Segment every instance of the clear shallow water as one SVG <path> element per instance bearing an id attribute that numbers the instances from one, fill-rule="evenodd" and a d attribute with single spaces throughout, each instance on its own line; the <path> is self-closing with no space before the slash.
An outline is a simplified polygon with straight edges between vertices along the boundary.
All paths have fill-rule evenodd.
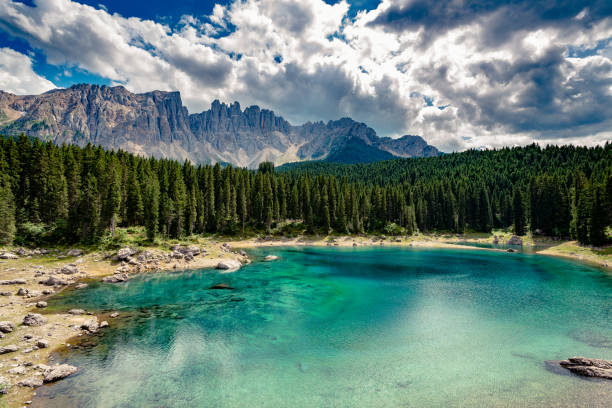
<path id="1" fill-rule="evenodd" d="M 612 398 L 612 383 L 551 373 L 543 362 L 579 355 L 612 359 L 612 278 L 603 271 L 568 261 L 527 254 L 469 250 L 375 248 L 268 248 L 251 252 L 259 258 L 272 253 L 282 258 L 274 262 L 256 262 L 230 275 L 207 270 L 141 276 L 121 285 L 96 283 L 84 290 L 63 293 L 51 306 L 57 308 L 81 307 L 90 310 L 118 310 L 121 314 L 95 347 L 78 349 L 62 357 L 81 368 L 78 374 L 55 384 L 39 388 L 33 406 L 44 407 L 331 407 L 516 406 L 608 406 Z M 236 290 L 208 290 L 211 285 L 224 282 Z"/>

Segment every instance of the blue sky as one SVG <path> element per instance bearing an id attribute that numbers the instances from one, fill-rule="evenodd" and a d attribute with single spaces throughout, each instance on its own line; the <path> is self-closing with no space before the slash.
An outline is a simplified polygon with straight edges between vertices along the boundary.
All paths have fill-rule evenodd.
<path id="1" fill-rule="evenodd" d="M 350 116 L 371 126 L 381 135 L 394 137 L 414 133 L 446 151 L 533 143 L 555 143 L 598 144 L 612 139 L 612 1 L 528 0 L 331 0 L 151 1 L 0 0 L 0 89 L 20 94 L 37 93 L 82 82 L 124 86 L 135 93 L 155 90 L 180 91 L 185 105 L 192 113 L 206 109 L 214 99 L 270 108 L 294 123 Z"/>

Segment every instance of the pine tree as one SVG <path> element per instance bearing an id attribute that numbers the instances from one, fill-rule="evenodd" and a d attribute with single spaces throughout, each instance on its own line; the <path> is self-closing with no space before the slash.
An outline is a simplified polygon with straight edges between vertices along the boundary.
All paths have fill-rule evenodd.
<path id="1" fill-rule="evenodd" d="M 0 151 L 0 244 L 11 244 L 14 238 L 16 230 L 15 221 L 15 214 L 14 197 L 12 192 L 7 163 L 1 150 Z"/>
<path id="2" fill-rule="evenodd" d="M 523 197 L 519 188 L 515 186 L 513 197 L 513 206 L 512 204 L 513 211 L 514 231 L 516 235 L 521 236 L 525 235 L 525 220 L 526 216 L 525 213 L 525 209 Z"/>
<path id="3" fill-rule="evenodd" d="M 592 200 L 589 223 L 589 238 L 590 244 L 597 246 L 605 245 L 606 241 L 606 234 L 605 230 L 607 223 L 607 209 L 605 208 L 604 195 L 603 189 L 598 186 L 595 183 L 592 188 Z"/>
<path id="4" fill-rule="evenodd" d="M 137 181 L 136 171 L 130 171 L 127 186 L 126 208 L 127 224 L 131 226 L 138 225 L 142 225 L 144 214 L 144 206 L 140 183 Z"/>
<path id="5" fill-rule="evenodd" d="M 154 241 L 158 231 L 159 217 L 159 205 L 160 191 L 159 182 L 156 175 L 150 176 L 145 184 L 144 197 L 144 211 L 146 234 L 148 241 Z"/>

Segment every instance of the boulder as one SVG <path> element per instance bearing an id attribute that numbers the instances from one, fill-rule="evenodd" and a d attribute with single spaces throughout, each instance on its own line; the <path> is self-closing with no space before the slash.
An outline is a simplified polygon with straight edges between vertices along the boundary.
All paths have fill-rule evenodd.
<path id="1" fill-rule="evenodd" d="M 567 360 L 561 361 L 559 364 L 563 367 L 578 375 L 589 377 L 603 378 L 604 379 L 612 380 L 612 361 L 609 361 L 601 359 L 596 359 L 581 357 L 572 357 Z"/>
<path id="2" fill-rule="evenodd" d="M 124 260 L 134 255 L 137 252 L 133 249 L 128 247 L 126 247 L 118 250 L 117 255 L 116 255 L 119 260 Z"/>
<path id="3" fill-rule="evenodd" d="M 119 316 L 119 313 L 118 312 L 114 312 L 109 315 L 111 318 L 115 318 Z"/>
<path id="4" fill-rule="evenodd" d="M 49 341 L 45 339 L 40 339 L 36 341 L 36 346 L 42 349 L 43 348 L 48 348 L 49 346 Z"/>
<path id="5" fill-rule="evenodd" d="M 6 252 L 2 253 L 0 253 L 0 259 L 18 259 L 20 258 L 16 255 L 12 253 Z"/>
<path id="6" fill-rule="evenodd" d="M 22 366 L 18 366 L 8 370 L 7 373 L 13 375 L 21 375 L 25 374 L 26 370 L 26 368 Z"/>
<path id="7" fill-rule="evenodd" d="M 216 268 L 220 270 L 231 270 L 231 271 L 239 269 L 242 266 L 240 262 L 236 260 L 230 259 L 232 260 L 228 260 L 222 261 L 218 263 Z"/>
<path id="8" fill-rule="evenodd" d="M 26 326 L 40 326 L 45 324 L 46 323 L 46 319 L 40 314 L 32 313 L 28 313 L 24 318 L 22 323 Z"/>
<path id="9" fill-rule="evenodd" d="M 268 255 L 263 259 L 266 261 L 271 261 L 278 260 L 279 258 L 278 256 L 274 255 Z"/>
<path id="10" fill-rule="evenodd" d="M 7 378 L 0 375 L 0 395 L 3 394 L 7 394 L 10 388 L 10 383 L 8 379 Z"/>
<path id="11" fill-rule="evenodd" d="M 36 303 L 36 307 L 39 308 L 43 308 L 47 307 L 47 302 L 43 301 L 40 301 Z"/>
<path id="12" fill-rule="evenodd" d="M 28 252 L 25 248 L 21 247 L 20 247 L 13 251 L 13 252 L 19 256 L 24 256 L 28 254 Z"/>
<path id="13" fill-rule="evenodd" d="M 20 348 L 15 345 L 5 345 L 7 346 L 0 347 L 0 355 L 18 351 L 19 349 Z"/>
<path id="14" fill-rule="evenodd" d="M 507 245 L 513 245 L 522 246 L 523 242 L 521 237 L 514 235 L 513 234 L 509 240 L 508 238 Z"/>
<path id="15" fill-rule="evenodd" d="M 17 383 L 19 386 L 26 387 L 34 388 L 39 387 L 43 385 L 43 381 L 39 378 L 33 377 L 29 377 L 31 378 L 26 378 L 22 380 L 21 380 Z"/>
<path id="16" fill-rule="evenodd" d="M 24 296 L 28 295 L 29 291 L 27 288 L 19 288 L 16 294 L 18 296 Z"/>
<path id="17" fill-rule="evenodd" d="M 60 271 L 63 274 L 70 275 L 78 273 L 79 271 L 76 265 L 77 264 L 69 264 L 64 266 L 63 266 Z"/>
<path id="18" fill-rule="evenodd" d="M 66 254 L 71 257 L 77 257 L 82 256 L 84 252 L 82 250 L 78 249 L 70 249 Z"/>
<path id="19" fill-rule="evenodd" d="M 60 364 L 48 368 L 48 369 L 43 372 L 43 379 L 44 383 L 48 383 L 56 381 L 67 377 L 77 372 L 78 368 L 67 364 Z"/>
<path id="20" fill-rule="evenodd" d="M 27 283 L 25 279 L 12 279 L 10 280 L 0 280 L 0 285 L 14 285 L 25 284 Z"/>
<path id="21" fill-rule="evenodd" d="M 109 327 L 109 323 L 106 321 L 102 321 L 99 326 L 100 330 L 101 328 L 105 328 Z"/>
<path id="22" fill-rule="evenodd" d="M 98 330 L 99 326 L 99 324 L 97 318 L 93 318 L 84 322 L 81 326 L 81 329 L 94 333 Z"/>
<path id="23" fill-rule="evenodd" d="M 68 284 L 69 283 L 65 281 L 56 277 L 57 276 L 50 276 L 46 279 L 38 282 L 41 284 L 48 286 L 63 286 Z"/>
<path id="24" fill-rule="evenodd" d="M 71 309 L 66 313 L 73 315 L 80 315 L 85 314 L 85 310 L 81 309 Z"/>
<path id="25" fill-rule="evenodd" d="M 82 289 L 87 287 L 88 285 L 85 283 L 80 283 L 75 286 L 75 289 Z"/>
<path id="26" fill-rule="evenodd" d="M 12 322 L 8 321 L 0 321 L 0 332 L 6 333 L 10 333 L 11 332 L 14 330 L 14 326 Z"/>
<path id="27" fill-rule="evenodd" d="M 125 273 L 115 273 L 114 275 L 103 278 L 102 281 L 108 283 L 115 283 L 124 282 L 128 280 L 129 278 L 127 274 Z"/>
<path id="28" fill-rule="evenodd" d="M 11 292 L 9 291 L 2 291 L 4 292 L 0 292 L 0 296 L 11 296 Z"/>

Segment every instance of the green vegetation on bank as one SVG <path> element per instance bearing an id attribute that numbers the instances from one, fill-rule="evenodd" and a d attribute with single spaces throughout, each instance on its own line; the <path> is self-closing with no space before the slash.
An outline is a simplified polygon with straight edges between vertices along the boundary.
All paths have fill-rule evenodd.
<path id="1" fill-rule="evenodd" d="M 490 232 L 494 228 L 512 229 L 521 235 L 529 230 L 549 236 L 574 238 L 583 243 L 601 245 L 608 240 L 607 230 L 612 222 L 612 145 L 588 148 L 570 146 L 542 148 L 535 146 L 486 151 L 469 151 L 432 158 L 397 160 L 357 165 L 337 165 L 319 162 L 286 166 L 277 170 L 269 163 L 263 163 L 257 171 L 217 165 L 196 166 L 171 160 L 144 158 L 121 151 L 106 151 L 99 147 L 58 146 L 23 137 L 0 139 L 0 244 L 84 243 L 91 244 L 112 240 L 119 227 L 145 227 L 149 241 L 156 237 L 179 238 L 196 234 L 243 235 L 247 232 L 309 233 L 336 234 L 377 232 L 411 235 L 417 231 Z"/>

